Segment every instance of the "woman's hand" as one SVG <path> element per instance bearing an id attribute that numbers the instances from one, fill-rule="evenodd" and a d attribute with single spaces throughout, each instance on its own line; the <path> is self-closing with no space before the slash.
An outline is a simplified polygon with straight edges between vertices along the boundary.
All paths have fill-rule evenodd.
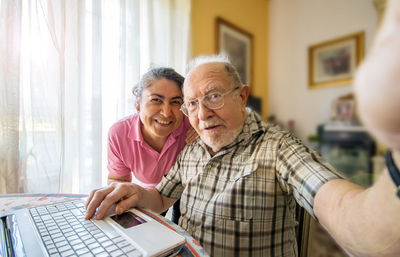
<path id="1" fill-rule="evenodd" d="M 109 173 L 108 176 L 107 184 L 109 185 L 110 184 L 114 182 L 132 182 L 132 177 L 131 172 L 129 175 L 120 177 L 115 176 Z"/>
<path id="2" fill-rule="evenodd" d="M 192 126 L 191 125 L 188 131 L 187 130 L 185 142 L 189 144 L 195 142 L 198 136 L 197 132 L 194 130 Z"/>

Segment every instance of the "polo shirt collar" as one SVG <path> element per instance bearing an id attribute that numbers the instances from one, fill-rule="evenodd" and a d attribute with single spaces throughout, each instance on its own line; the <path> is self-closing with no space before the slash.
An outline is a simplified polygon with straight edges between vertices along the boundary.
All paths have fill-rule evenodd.
<path id="1" fill-rule="evenodd" d="M 142 142 L 143 140 L 143 138 L 140 126 L 141 126 L 141 124 L 139 114 L 135 114 L 130 124 L 130 128 L 128 134 L 128 138 L 133 140 Z"/>

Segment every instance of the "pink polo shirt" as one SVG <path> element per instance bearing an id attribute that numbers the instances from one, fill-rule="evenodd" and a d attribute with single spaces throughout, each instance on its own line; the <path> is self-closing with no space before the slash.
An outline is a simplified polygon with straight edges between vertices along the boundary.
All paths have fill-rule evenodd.
<path id="1" fill-rule="evenodd" d="M 143 139 L 140 124 L 140 119 L 138 114 L 127 117 L 117 122 L 110 128 L 108 136 L 108 169 L 110 174 L 118 177 L 131 175 L 131 171 L 136 179 L 142 183 L 141 186 L 148 188 L 152 188 L 160 182 L 163 176 L 168 173 L 170 169 L 175 162 L 177 156 L 186 144 L 185 139 L 187 130 L 191 127 L 186 116 L 180 126 L 170 134 L 160 153 L 151 148 Z"/>

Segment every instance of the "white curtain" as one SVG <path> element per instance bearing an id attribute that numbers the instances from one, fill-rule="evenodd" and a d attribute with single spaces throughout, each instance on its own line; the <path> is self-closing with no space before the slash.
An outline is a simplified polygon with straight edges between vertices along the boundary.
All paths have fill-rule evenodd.
<path id="1" fill-rule="evenodd" d="M 182 73 L 189 56 L 190 1 L 183 0 L 5 0 L 0 0 L 0 183 L 0 193 L 39 192 L 88 193 L 91 189 L 104 185 L 106 181 L 106 151 L 107 133 L 110 125 L 119 119 L 134 112 L 134 107 L 131 89 L 141 75 L 151 66 L 170 66 Z"/>

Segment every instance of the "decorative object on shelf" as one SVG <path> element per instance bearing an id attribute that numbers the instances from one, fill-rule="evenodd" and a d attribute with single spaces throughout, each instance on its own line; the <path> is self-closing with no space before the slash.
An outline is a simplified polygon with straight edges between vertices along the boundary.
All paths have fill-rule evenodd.
<path id="1" fill-rule="evenodd" d="M 339 121 L 351 121 L 356 119 L 355 111 L 356 109 L 354 97 L 352 94 L 351 94 L 344 96 L 340 97 L 333 102 L 332 111 L 332 120 Z"/>
<path id="2" fill-rule="evenodd" d="M 340 85 L 351 84 L 356 69 L 364 57 L 364 32 L 361 32 L 349 35 L 310 46 L 308 50 L 309 74 L 309 89 L 335 85 Z"/>
<path id="3" fill-rule="evenodd" d="M 231 61 L 238 71 L 241 80 L 243 84 L 252 85 L 252 42 L 253 38 L 252 34 L 225 20 L 217 16 L 216 23 L 216 52 L 220 53 L 224 53 L 228 55 Z"/>

